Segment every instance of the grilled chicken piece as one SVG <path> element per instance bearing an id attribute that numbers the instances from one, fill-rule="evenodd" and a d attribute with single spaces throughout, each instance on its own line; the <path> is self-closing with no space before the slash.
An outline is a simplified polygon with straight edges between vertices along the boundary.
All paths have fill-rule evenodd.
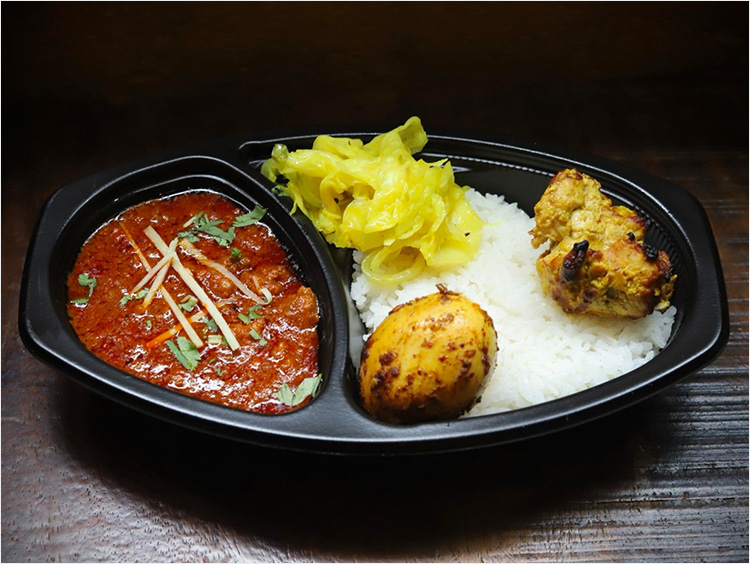
<path id="1" fill-rule="evenodd" d="M 637 213 L 624 206 L 613 206 L 611 200 L 601 193 L 599 182 L 583 173 L 570 169 L 559 172 L 552 180 L 534 209 L 536 226 L 530 233 L 533 237 L 532 244 L 536 249 L 549 240 L 550 248 L 537 259 L 537 268 L 544 290 L 568 313 L 587 313 L 607 317 L 639 318 L 667 308 L 672 295 L 675 278 L 668 255 L 643 242 L 648 224 Z"/>

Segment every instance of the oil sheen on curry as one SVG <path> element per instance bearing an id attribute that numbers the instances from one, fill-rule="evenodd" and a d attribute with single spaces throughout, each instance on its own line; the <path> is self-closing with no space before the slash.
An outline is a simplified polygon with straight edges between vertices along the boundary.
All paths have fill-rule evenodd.
<path id="1" fill-rule="evenodd" d="M 192 191 L 167 198 L 149 201 L 133 207 L 100 228 L 84 245 L 68 278 L 69 312 L 71 323 L 83 344 L 98 357 L 116 367 L 152 383 L 208 401 L 259 413 L 283 413 L 309 402 L 320 384 L 318 369 L 318 307 L 315 295 L 296 275 L 284 250 L 269 228 L 261 222 L 265 209 L 242 210 L 229 200 L 211 191 Z"/>

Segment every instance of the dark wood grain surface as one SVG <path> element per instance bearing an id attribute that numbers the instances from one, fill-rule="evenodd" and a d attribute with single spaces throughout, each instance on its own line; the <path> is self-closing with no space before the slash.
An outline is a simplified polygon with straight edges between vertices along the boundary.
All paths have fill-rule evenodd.
<path id="1" fill-rule="evenodd" d="M 219 4 L 2 4 L 2 561 L 29 561 L 748 561 L 748 4 Z M 314 125 L 399 124 L 412 114 L 421 116 L 427 130 L 448 127 L 551 143 L 618 161 L 683 186 L 700 200 L 711 221 L 723 263 L 731 320 L 729 343 L 720 358 L 674 387 L 619 414 L 558 434 L 511 445 L 453 455 L 387 458 L 357 458 L 288 453 L 215 439 L 144 416 L 88 392 L 28 354 L 17 332 L 18 298 L 25 252 L 41 205 L 58 187 L 82 176 L 189 142 L 263 129 Z"/>

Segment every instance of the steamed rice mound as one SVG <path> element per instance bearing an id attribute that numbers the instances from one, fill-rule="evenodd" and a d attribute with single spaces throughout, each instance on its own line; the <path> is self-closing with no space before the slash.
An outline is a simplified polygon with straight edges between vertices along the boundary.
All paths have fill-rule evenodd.
<path id="1" fill-rule="evenodd" d="M 674 307 L 637 320 L 567 315 L 551 300 L 543 294 L 535 265 L 540 251 L 532 248 L 529 233 L 535 221 L 514 204 L 505 203 L 503 196 L 483 195 L 470 189 L 466 193 L 469 203 L 486 223 L 476 258 L 464 266 L 440 273 L 428 268 L 416 279 L 390 287 L 373 284 L 361 272 L 362 253 L 354 252 L 355 264 L 351 293 L 369 333 L 373 331 L 395 306 L 418 297 L 434 293 L 438 282 L 476 302 L 492 317 L 498 336 L 497 364 L 481 400 L 467 415 L 472 416 L 517 409 L 562 397 L 608 381 L 648 362 L 665 346 L 670 335 L 676 311 Z"/>

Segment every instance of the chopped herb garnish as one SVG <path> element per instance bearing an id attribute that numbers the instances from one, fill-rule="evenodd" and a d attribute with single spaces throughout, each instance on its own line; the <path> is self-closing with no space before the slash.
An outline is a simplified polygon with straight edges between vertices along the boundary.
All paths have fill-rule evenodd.
<path id="1" fill-rule="evenodd" d="M 77 304 L 86 304 L 91 296 L 93 291 L 97 284 L 96 278 L 90 277 L 87 273 L 79 274 L 78 281 L 79 285 L 89 288 L 88 297 L 73 299 L 70 303 Z"/>
<path id="2" fill-rule="evenodd" d="M 193 231 L 181 231 L 183 232 L 178 232 L 178 237 L 185 239 L 192 243 L 198 242 L 199 238 L 197 237 Z"/>
<path id="3" fill-rule="evenodd" d="M 118 304 L 122 307 L 129 301 L 136 299 L 143 299 L 147 295 L 148 291 L 147 289 L 143 289 L 134 295 L 124 295 Z"/>
<path id="4" fill-rule="evenodd" d="M 263 316 L 257 313 L 257 309 L 263 304 L 257 304 L 249 308 L 247 314 L 241 314 L 243 313 L 238 314 L 239 319 L 245 324 L 249 324 L 253 319 L 259 319 Z"/>
<path id="5" fill-rule="evenodd" d="M 215 238 L 214 239 L 220 246 L 227 247 L 231 244 L 234 239 L 234 227 L 230 227 L 230 229 L 226 232 L 216 227 L 212 227 L 209 229 L 200 229 Z"/>
<path id="6" fill-rule="evenodd" d="M 87 273 L 79 274 L 78 281 L 79 285 L 89 288 L 89 297 L 91 297 L 93 291 L 97 284 L 96 278 L 90 277 Z"/>
<path id="7" fill-rule="evenodd" d="M 215 369 L 217 373 L 220 377 L 223 376 L 223 372 L 221 368 L 222 367 L 216 366 Z"/>
<path id="8" fill-rule="evenodd" d="M 300 404 L 309 397 L 314 397 L 318 390 L 322 375 L 318 374 L 317 376 L 305 378 L 293 392 L 286 382 L 284 383 L 276 394 L 277 399 L 282 403 L 289 406 L 294 407 Z"/>
<path id="9" fill-rule="evenodd" d="M 210 331 L 215 333 L 219 331 L 218 327 L 215 321 L 209 317 L 207 316 L 203 318 L 203 322 L 206 326 L 206 329 Z"/>
<path id="10" fill-rule="evenodd" d="M 234 222 L 232 227 L 243 227 L 255 224 L 265 215 L 266 209 L 256 205 L 252 211 L 248 213 L 238 216 Z"/>
<path id="11" fill-rule="evenodd" d="M 151 320 L 146 320 L 146 326 L 149 330 L 150 329 L 152 328 L 152 324 Z"/>
<path id="12" fill-rule="evenodd" d="M 198 299 L 191 295 L 186 297 L 182 302 L 180 302 L 179 306 L 183 311 L 189 312 L 193 310 L 198 302 Z"/>
<path id="13" fill-rule="evenodd" d="M 252 338 L 259 342 L 260 346 L 264 346 L 268 343 L 267 342 L 255 329 L 251 329 L 249 332 Z"/>
<path id="14" fill-rule="evenodd" d="M 227 232 L 217 227 L 224 222 L 220 220 L 210 221 L 209 222 L 205 214 L 203 216 L 198 218 L 195 223 L 196 229 L 213 237 L 217 243 L 223 246 L 227 246 L 234 240 L 234 232 L 232 227 Z"/>
<path id="15" fill-rule="evenodd" d="M 187 338 L 181 336 L 177 338 L 177 346 L 171 341 L 166 342 L 167 346 L 180 363 L 187 369 L 192 371 L 196 368 L 200 359 L 200 352 L 194 344 Z"/>
<path id="16" fill-rule="evenodd" d="M 288 384 L 284 383 L 278 391 L 276 395 L 280 402 L 286 405 L 291 406 L 295 406 L 294 399 L 294 394 Z"/>
<path id="17" fill-rule="evenodd" d="M 192 224 L 201 216 L 203 212 L 199 212 L 199 213 L 191 217 L 187 222 L 183 224 L 183 227 L 187 228 L 188 227 Z"/>
<path id="18" fill-rule="evenodd" d="M 234 227 L 230 227 L 226 232 L 217 226 L 225 223 L 221 220 L 210 221 L 205 213 L 201 212 L 192 218 L 185 226 L 192 226 L 191 230 L 179 232 L 178 236 L 194 243 L 198 241 L 197 233 L 202 232 L 212 236 L 217 243 L 222 246 L 229 246 L 234 239 Z"/>
<path id="19" fill-rule="evenodd" d="M 230 251 L 230 258 L 233 260 L 240 260 L 244 257 L 243 256 L 242 252 L 237 248 L 236 247 L 232 247 Z"/>

